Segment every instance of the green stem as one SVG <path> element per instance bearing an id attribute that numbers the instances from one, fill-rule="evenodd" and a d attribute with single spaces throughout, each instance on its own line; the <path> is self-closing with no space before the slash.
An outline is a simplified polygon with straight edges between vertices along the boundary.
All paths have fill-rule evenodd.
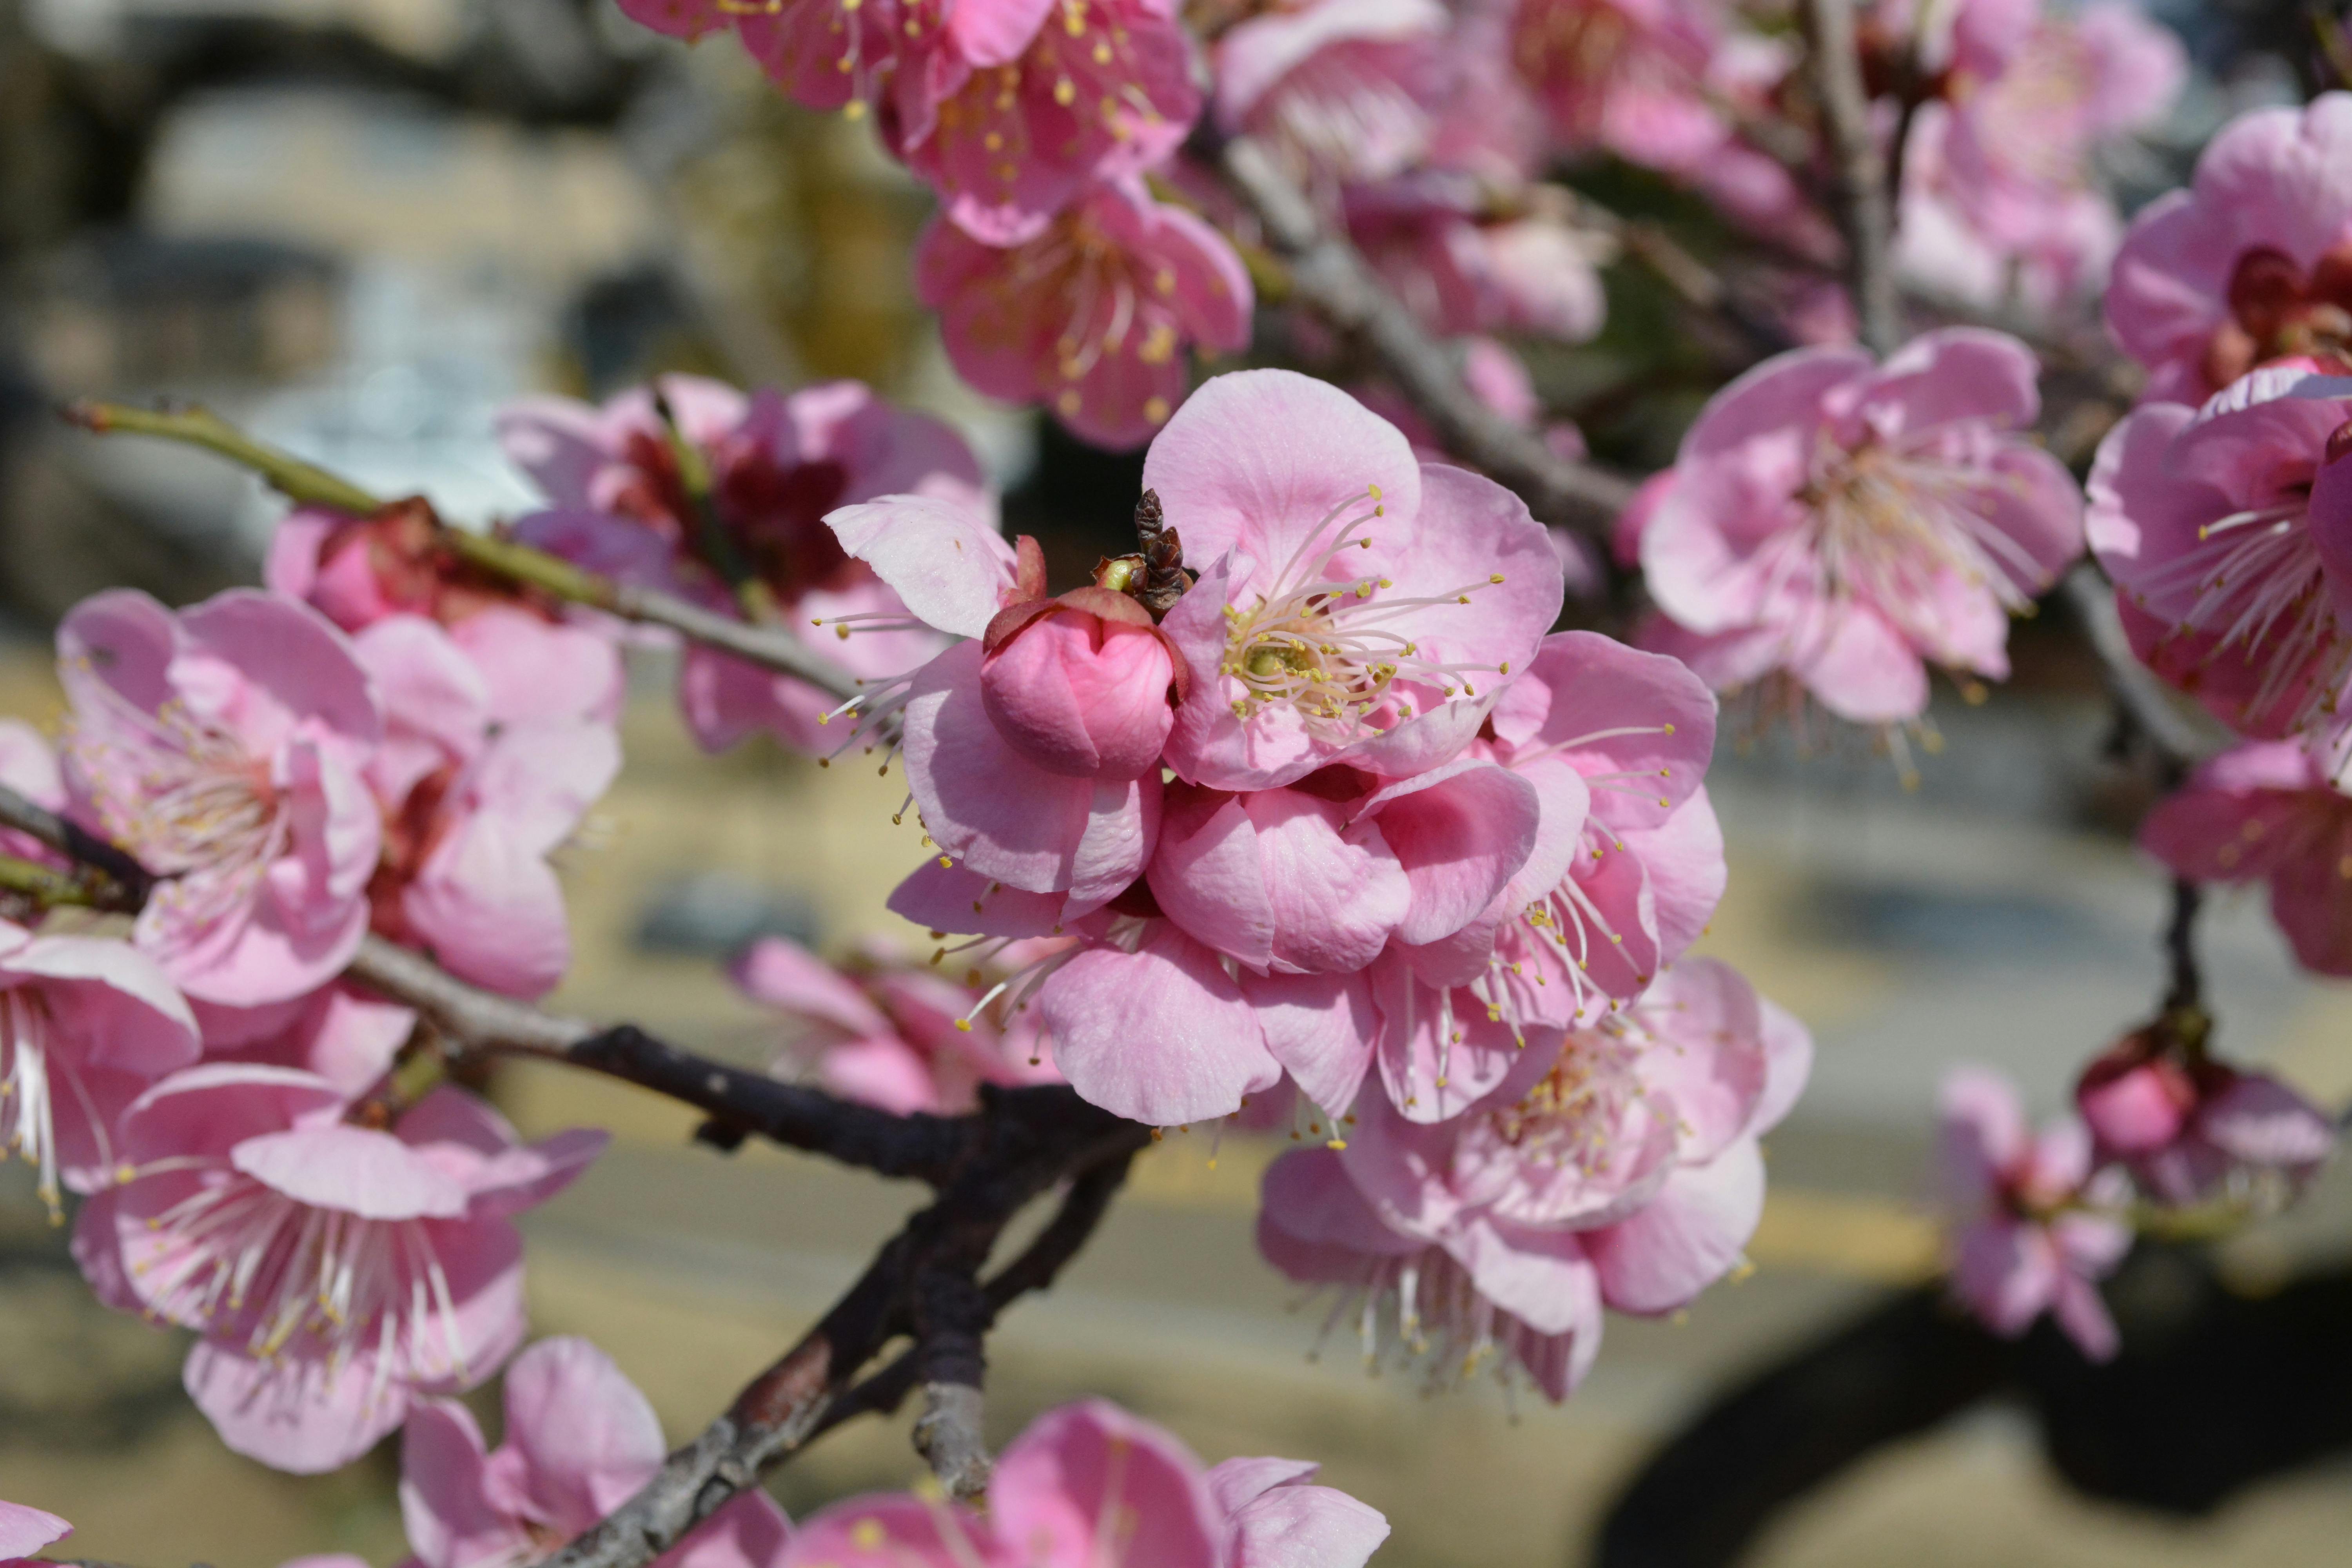
<path id="1" fill-rule="evenodd" d="M 0 888 L 27 896 L 45 907 L 68 906 L 96 908 L 105 907 L 100 892 L 81 877 L 58 871 L 13 856 L 0 855 Z"/>
<path id="2" fill-rule="evenodd" d="M 384 502 L 336 475 L 257 441 L 202 405 L 152 410 L 117 404 L 81 399 L 64 409 L 65 418 L 97 434 L 131 433 L 172 440 L 206 449 L 257 472 L 273 487 L 299 504 L 316 504 L 362 517 L 374 513 Z"/>

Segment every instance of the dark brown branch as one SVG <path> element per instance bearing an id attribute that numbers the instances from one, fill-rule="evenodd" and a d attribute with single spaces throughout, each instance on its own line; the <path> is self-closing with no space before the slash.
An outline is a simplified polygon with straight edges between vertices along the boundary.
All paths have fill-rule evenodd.
<path id="1" fill-rule="evenodd" d="M 1902 336 L 1891 255 L 1892 225 L 1885 171 L 1872 128 L 1857 49 L 1852 0 L 1802 0 L 1801 13 L 1808 44 L 1810 73 L 1830 167 L 1832 206 L 1847 247 L 1847 275 L 1863 343 L 1881 358 L 1894 353 Z"/>
<path id="2" fill-rule="evenodd" d="M 143 903 L 154 879 L 133 858 L 58 815 L 41 806 L 14 790 L 0 785 L 0 825 L 16 829 L 64 855 L 78 867 L 97 875 L 78 879 L 90 904 L 120 912 L 135 912 Z"/>
<path id="3" fill-rule="evenodd" d="M 2172 906 L 2163 942 L 2169 974 L 2168 988 L 2161 1007 L 2168 1017 L 2203 1014 L 2202 975 L 2195 943 L 2195 927 L 2203 902 L 2200 886 L 2190 879 L 2174 877 L 2171 889 Z"/>
<path id="4" fill-rule="evenodd" d="M 1226 180 L 1256 216 L 1271 246 L 1289 261 L 1293 293 L 1341 334 L 1357 339 L 1373 353 L 1407 399 L 1429 420 L 1445 448 L 1522 496 L 1538 520 L 1602 534 L 1633 493 L 1631 480 L 1594 466 L 1560 458 L 1536 433 L 1518 426 L 1480 401 L 1466 386 L 1453 358 L 1377 279 L 1351 243 L 1326 230 L 1311 203 L 1264 149 L 1245 136 L 1228 141 L 1221 153 Z"/>

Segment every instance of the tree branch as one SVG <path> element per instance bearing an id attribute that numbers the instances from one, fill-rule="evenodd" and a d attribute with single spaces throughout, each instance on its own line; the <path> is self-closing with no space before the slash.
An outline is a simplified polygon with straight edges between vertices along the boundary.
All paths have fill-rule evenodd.
<path id="1" fill-rule="evenodd" d="M 599 576 L 559 557 L 498 535 L 448 526 L 435 518 L 436 542 L 457 560 L 560 599 L 669 630 L 774 672 L 793 677 L 845 700 L 859 695 L 866 683 L 806 646 L 788 626 L 749 623 L 708 609 L 680 596 Z M 84 400 L 65 409 L 67 419 L 98 434 L 131 433 L 168 439 L 207 449 L 251 469 L 290 500 L 366 518 L 387 503 L 334 475 L 254 440 L 202 406 L 155 410 Z"/>
<path id="2" fill-rule="evenodd" d="M 1372 352 L 1406 397 L 1431 422 L 1446 448 L 1522 496 L 1538 520 L 1602 535 L 1634 491 L 1632 481 L 1600 468 L 1558 457 L 1538 436 L 1510 422 L 1471 394 L 1445 347 L 1426 333 L 1406 308 L 1381 283 L 1350 242 L 1326 231 L 1311 203 L 1261 146 L 1244 136 L 1226 142 L 1221 156 L 1226 180 L 1257 216 L 1272 247 L 1290 261 L 1294 292 L 1338 331 L 1359 340 Z"/>
<path id="3" fill-rule="evenodd" d="M 1852 0 L 1801 0 L 1801 14 L 1808 44 L 1809 69 L 1821 118 L 1824 148 L 1830 161 L 1832 205 L 1847 247 L 1847 275 L 1864 344 L 1882 358 L 1895 352 L 1902 336 L 1890 250 L 1892 227 L 1885 172 L 1872 128 L 1856 43 Z"/>

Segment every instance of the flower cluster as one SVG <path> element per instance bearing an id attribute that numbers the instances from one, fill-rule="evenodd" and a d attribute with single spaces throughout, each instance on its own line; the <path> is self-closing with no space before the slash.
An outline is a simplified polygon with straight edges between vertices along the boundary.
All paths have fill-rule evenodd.
<path id="1" fill-rule="evenodd" d="M 1174 7 L 1161 0 L 810 0 L 749 7 L 718 0 L 624 0 L 623 10 L 642 24 L 684 39 L 728 29 L 796 101 L 875 120 L 885 146 L 938 193 L 940 210 L 917 249 L 916 293 L 941 314 L 949 354 L 962 376 L 984 393 L 1044 405 L 1082 437 L 1127 447 L 1144 442 L 1186 395 L 1188 352 L 1231 353 L 1248 342 L 1253 286 L 1230 242 L 1185 206 L 1153 192 L 1203 106 L 1191 72 L 1191 42 Z"/>
<path id="2" fill-rule="evenodd" d="M 961 548 L 993 535 L 955 508 L 914 496 L 844 509 L 833 526 L 919 616 L 962 640 L 868 705 L 867 720 L 900 725 L 911 797 L 934 855 L 898 888 L 891 907 L 1010 972 L 988 994 L 1010 1036 L 1048 1041 L 1054 1063 L 1082 1096 L 1125 1117 L 1167 1126 L 1228 1116 L 1282 1089 L 1326 1149 L 1268 1191 L 1267 1251 L 1292 1272 L 1403 1297 L 1402 1339 L 1418 1352 L 1423 1321 L 1444 1325 L 1462 1351 L 1509 1341 L 1544 1387 L 1562 1396 L 1597 1342 L 1600 1304 L 1667 1311 L 1735 1264 L 1761 1204 L 1754 1137 L 1792 1100 L 1809 1054 L 1802 1031 L 1721 967 L 1678 958 L 1701 931 L 1723 889 L 1722 842 L 1702 784 L 1714 742 L 1715 700 L 1683 665 L 1582 632 L 1549 634 L 1563 594 L 1558 556 L 1519 500 L 1486 479 L 1417 458 L 1401 432 L 1334 388 L 1284 371 L 1248 371 L 1211 379 L 1153 440 L 1144 468 L 1143 553 L 1103 563 L 1095 583 L 1050 595 L 1034 547 Z M 883 1035 L 886 1020 L 857 991 L 815 989 L 796 963 L 775 989 L 859 1039 Z M 1288 1194 L 1354 1182 L 1359 1225 L 1328 1237 Z M 1343 1276 L 1314 1272 L 1286 1238 L 1357 1251 Z M 1489 1331 L 1498 1311 L 1535 1338 Z"/>

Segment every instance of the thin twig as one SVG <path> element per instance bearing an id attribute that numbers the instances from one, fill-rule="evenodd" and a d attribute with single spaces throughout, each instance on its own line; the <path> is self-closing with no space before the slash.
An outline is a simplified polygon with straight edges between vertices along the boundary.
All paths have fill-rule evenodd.
<path id="1" fill-rule="evenodd" d="M 784 625 L 755 625 L 709 610 L 677 595 L 602 577 L 557 556 L 499 536 L 449 526 L 436 519 L 436 542 L 457 559 L 564 601 L 667 629 L 776 673 L 793 677 L 845 700 L 859 695 L 865 683 L 808 647 Z M 331 473 L 254 440 L 202 406 L 154 410 L 84 400 L 65 410 L 67 419 L 100 434 L 123 432 L 173 440 L 214 452 L 251 469 L 296 503 L 318 505 L 359 517 L 372 516 L 388 503 Z"/>
<path id="2" fill-rule="evenodd" d="M 993 1468 L 982 1431 L 983 1398 L 980 1388 L 961 1384 L 933 1382 L 924 1384 L 925 1408 L 913 1427 L 913 1442 L 950 1496 L 966 1500 L 985 1492 Z"/>
<path id="3" fill-rule="evenodd" d="M 2168 971 L 2168 988 L 2162 1005 L 2166 1016 L 2178 1018 L 2191 1015 L 2201 1017 L 2203 1009 L 2202 976 L 2195 942 L 2196 923 L 2203 902 L 2201 887 L 2190 879 L 2175 876 L 2171 886 L 2172 905 L 2163 941 Z M 2202 1044 L 2201 1030 L 2198 1043 Z"/>
<path id="4" fill-rule="evenodd" d="M 1801 10 L 1808 44 L 1810 71 L 1830 165 L 1832 204 L 1847 247 L 1847 274 L 1863 343 L 1880 357 L 1893 353 L 1902 338 L 1891 256 L 1891 219 L 1885 169 L 1872 128 L 1856 43 L 1852 0 L 1803 0 Z"/>
<path id="5" fill-rule="evenodd" d="M 1514 424 L 1479 400 L 1467 387 L 1453 357 L 1377 279 L 1351 244 L 1326 229 L 1309 200 L 1265 150 L 1246 136 L 1226 142 L 1222 155 L 1226 180 L 1256 215 L 1270 243 L 1291 263 L 1293 293 L 1342 334 L 1358 339 L 1376 355 L 1401 392 L 1430 423 L 1447 449 L 1522 496 L 1538 520 L 1602 534 L 1633 493 L 1632 481 L 1598 467 L 1560 458 L 1535 433 Z"/>

